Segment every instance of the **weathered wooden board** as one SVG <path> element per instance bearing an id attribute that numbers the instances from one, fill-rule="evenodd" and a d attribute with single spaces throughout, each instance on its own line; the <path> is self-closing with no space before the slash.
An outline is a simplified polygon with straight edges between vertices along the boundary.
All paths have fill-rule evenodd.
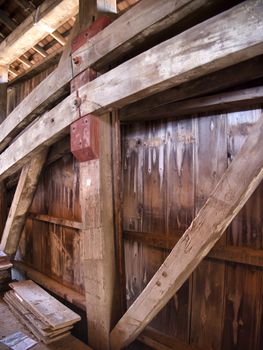
<path id="1" fill-rule="evenodd" d="M 61 303 L 32 281 L 27 279 L 26 281 L 14 282 L 10 284 L 11 288 L 20 296 L 25 304 L 38 318 L 43 319 L 47 323 L 54 329 L 57 329 L 69 326 L 80 320 L 80 316 L 75 313 L 66 307 Z"/>
<path id="2" fill-rule="evenodd" d="M 193 140 L 194 132 L 193 125 L 187 121 L 171 122 L 156 122 L 145 125 L 137 124 L 126 125 L 123 129 L 123 156 L 124 198 L 124 229 L 131 231 L 152 232 L 153 235 L 161 232 L 165 235 L 174 235 L 179 229 L 181 233 L 189 224 L 193 216 L 194 195 L 193 166 L 194 155 L 193 148 L 194 144 Z M 126 260 L 126 270 L 127 280 L 126 285 L 128 304 L 129 306 L 143 289 L 168 254 L 159 249 L 148 247 L 136 241 L 125 241 Z M 191 289 L 188 281 L 153 321 L 151 326 L 169 335 L 176 335 L 185 341 L 188 339 L 189 325 L 188 303 Z"/>
<path id="3" fill-rule="evenodd" d="M 23 167 L 12 203 L 5 226 L 3 234 L 1 241 L 1 249 L 5 251 L 6 254 L 12 255 L 16 253 L 22 233 L 26 220 L 27 215 L 30 207 L 32 203 L 40 175 L 45 162 L 48 151 L 48 149 L 44 149 L 43 151 L 31 160 L 28 164 Z"/>
<path id="4" fill-rule="evenodd" d="M 24 22 L 19 25 L 0 45 L 0 64 L 11 64 L 16 58 L 20 56 L 35 45 L 47 35 L 47 32 L 52 32 L 78 13 L 78 0 L 63 0 L 61 1 L 57 0 L 52 2 L 46 1 L 41 4 L 39 8 L 35 10 L 33 14 L 27 17 Z"/>
<path id="5" fill-rule="evenodd" d="M 224 286 L 225 266 L 224 262 L 216 262 L 212 260 L 202 261 L 193 274 L 193 286 L 191 318 L 191 342 L 203 349 L 221 350 L 222 323 L 224 308 Z M 204 117 L 195 120 L 196 125 L 195 170 L 195 209 L 197 214 L 217 184 L 227 167 L 227 160 L 226 119 L 225 115 Z M 225 239 L 224 235 L 216 245 L 225 245 Z"/>
<path id="6" fill-rule="evenodd" d="M 262 77 L 263 73 L 261 68 L 263 63 L 263 56 L 261 55 L 247 61 L 245 61 L 227 68 L 209 74 L 189 82 L 186 82 L 179 86 L 143 99 L 127 106 L 126 106 L 120 110 L 120 118 L 124 120 L 132 120 L 138 117 L 144 117 L 159 107 L 175 102 L 198 96 L 202 96 L 221 91 L 258 78 Z"/>
<path id="7" fill-rule="evenodd" d="M 154 109 L 146 111 L 143 113 L 138 113 L 138 116 L 127 117 L 123 115 L 122 121 L 128 121 L 126 120 L 135 121 L 140 119 L 143 120 L 151 120 L 158 119 L 160 115 L 167 118 L 172 117 L 176 111 L 177 116 L 186 115 L 190 115 L 194 113 L 204 113 L 228 110 L 237 110 L 258 104 L 263 102 L 263 87 L 261 86 L 229 92 L 225 92 L 220 94 L 196 98 L 173 103 L 167 105 L 163 105 Z M 224 76 L 224 71 L 220 73 Z"/>
<path id="8" fill-rule="evenodd" d="M 203 0 L 195 0 L 190 2 L 189 0 L 183 0 L 178 3 L 171 1 L 167 1 L 165 5 L 161 1 L 147 0 L 142 2 L 119 18 L 112 24 L 110 29 L 106 29 L 87 42 L 87 47 L 83 46 L 76 52 L 73 58 L 79 64 L 73 66 L 75 67 L 74 75 L 78 74 L 86 68 L 95 64 L 102 59 L 104 60 L 104 68 L 106 63 L 112 63 L 114 53 L 119 58 L 147 36 L 150 34 L 154 35 L 173 23 L 179 21 L 199 8 L 206 5 L 207 2 Z M 3 126 L 0 135 L 0 149 L 3 150 L 13 137 L 41 113 L 50 108 L 50 105 L 65 95 L 65 85 L 72 79 L 71 62 L 71 57 L 68 57 L 61 70 L 60 67 L 53 73 L 36 89 L 31 93 L 29 98 L 22 103 L 9 117 Z M 80 19 L 85 16 L 85 9 L 81 10 Z M 131 27 L 130 21 L 134 22 Z M 108 57 L 106 62 L 104 56 Z M 190 6 L 182 6 L 186 4 Z"/>
<path id="9" fill-rule="evenodd" d="M 261 349 L 260 344 L 262 341 L 262 334 L 260 328 L 260 323 L 262 319 L 262 292 L 261 288 L 262 276 L 262 270 L 247 268 L 244 266 L 237 266 L 235 263 L 227 267 L 226 277 L 225 298 L 224 327 L 222 338 L 222 348 L 228 350 L 237 350 L 246 349 L 257 350 Z"/>
<path id="10" fill-rule="evenodd" d="M 262 247 L 262 230 L 263 220 L 262 216 L 263 202 L 262 194 L 263 188 L 261 184 L 252 196 L 251 200 L 246 204 L 239 214 L 233 221 L 228 231 L 227 240 L 229 245 L 246 247 L 258 249 Z M 233 160 L 245 141 L 246 138 L 253 126 L 260 117 L 261 113 L 261 108 L 251 110 L 249 111 L 242 111 L 228 114 L 227 119 L 228 149 L 228 160 L 229 164 Z"/>
<path id="11" fill-rule="evenodd" d="M 121 107 L 128 103 L 190 80 L 256 56 L 263 53 L 263 22 L 260 15 L 262 8 L 262 3 L 248 0 L 245 4 L 241 4 L 182 33 L 162 43 L 115 68 L 80 88 L 78 97 L 81 99 L 80 112 L 82 116 L 111 107 Z M 28 158 L 38 151 L 45 145 L 51 145 L 61 137 L 68 127 L 77 117 L 75 112 L 78 101 L 76 93 L 73 93 L 49 112 L 48 112 L 22 135 L 5 151 L 0 155 L 0 178 L 3 179 L 21 167 Z M 203 43 L 202 31 L 209 34 L 206 38 L 206 44 Z M 28 141 L 30 134 L 35 136 L 33 140 Z M 48 129 L 48 133 L 43 133 L 43 128 Z M 10 153 L 15 154 L 15 159 L 10 157 Z M 237 34 L 242 30 L 242 36 Z M 22 142 L 24 147 L 20 148 Z"/>
<path id="12" fill-rule="evenodd" d="M 44 222 L 29 218 L 26 223 L 25 229 L 21 239 L 17 259 L 26 263 L 43 273 L 61 283 L 81 293 L 84 293 L 83 269 L 83 265 L 81 261 L 83 254 L 83 237 L 82 232 L 78 229 L 59 225 L 59 222 L 54 223 Z M 64 219 L 75 222 L 81 222 L 81 215 L 79 199 L 79 178 L 78 180 L 79 167 L 78 163 L 74 161 L 71 155 L 67 155 L 49 166 L 43 171 L 35 197 L 31 208 L 31 212 L 46 217 L 54 217 Z"/>
<path id="13" fill-rule="evenodd" d="M 0 324 L 0 337 L 1 339 L 15 332 L 20 331 L 24 333 L 30 337 L 32 337 L 32 333 L 25 327 L 23 325 L 14 315 L 10 310 L 6 303 L 0 297 L 0 311 L 1 315 Z M 62 350 L 60 349 L 67 350 L 73 350 L 71 349 L 80 350 L 90 350 L 92 349 L 76 338 L 74 336 L 70 335 L 58 341 L 51 345 L 46 345 L 40 342 L 34 346 L 35 350 Z M 8 322 L 5 321 L 8 320 Z"/>
<path id="14" fill-rule="evenodd" d="M 145 165 L 144 149 L 155 148 L 159 151 L 162 146 L 162 138 L 149 137 L 149 129 L 153 130 L 157 133 L 171 125 L 181 124 L 187 132 L 190 124 L 194 124 L 193 133 L 188 133 L 188 140 L 192 141 L 194 155 L 192 179 L 196 187 L 194 206 L 197 210 L 204 201 L 223 170 L 234 158 L 252 127 L 260 115 L 260 108 L 241 112 L 210 116 L 198 119 L 173 122 L 172 120 L 128 124 L 123 127 L 123 139 L 122 143 L 124 191 L 123 195 L 124 211 L 124 230 L 129 231 L 129 241 L 125 241 L 125 258 L 127 279 L 126 284 L 128 306 L 139 295 L 148 280 L 147 269 L 152 266 L 157 265 L 161 255 L 160 247 L 171 249 L 173 240 L 175 244 L 179 234 L 176 208 L 170 215 L 170 220 L 168 225 L 169 233 L 167 234 L 166 225 L 162 225 L 163 220 L 162 207 L 158 218 L 158 210 L 154 211 L 151 206 L 145 216 L 151 218 L 151 210 L 155 219 L 155 225 L 147 224 L 152 231 L 147 238 L 147 229 L 143 230 L 143 195 L 144 187 L 150 192 L 147 182 L 150 175 L 143 177 L 144 171 L 148 171 L 148 161 Z M 261 184 L 233 222 L 224 239 L 211 253 L 211 257 L 195 271 L 193 281 L 193 288 L 190 301 L 191 322 L 190 327 L 190 342 L 204 348 L 220 349 L 224 346 L 228 349 L 242 349 L 243 340 L 247 348 L 258 350 L 262 343 L 260 327 L 260 323 L 262 312 L 262 303 L 259 299 L 262 277 L 261 270 L 251 266 L 259 264 L 262 256 L 262 228 L 261 219 L 262 205 Z M 251 320 L 243 323 L 243 317 L 234 316 L 233 312 L 236 302 L 228 301 L 229 288 L 237 294 L 240 286 L 237 282 L 239 274 L 242 281 L 244 291 L 251 296 L 245 298 L 245 303 L 248 314 L 246 320 Z M 161 318 L 163 325 L 156 316 L 154 328 L 167 334 L 178 323 L 184 324 L 185 316 L 174 312 Z M 176 171 L 175 154 L 170 161 L 170 168 L 165 166 L 163 176 L 166 183 L 169 170 L 174 172 L 170 179 L 169 191 L 163 204 L 167 216 L 171 207 L 167 203 L 168 196 L 175 197 L 172 193 L 177 191 L 181 184 L 176 182 Z M 178 298 L 174 304 L 165 306 L 174 310 L 174 305 L 182 309 L 185 295 L 183 299 Z M 152 196 L 156 195 L 159 185 L 159 179 L 151 184 Z M 177 196 L 174 201 L 174 205 L 179 209 L 183 202 L 183 197 Z M 185 205 L 180 211 L 182 217 L 189 214 Z M 225 261 L 243 263 L 242 267 L 223 262 Z M 158 248 L 151 250 L 151 254 L 147 255 L 147 245 Z M 237 266 L 235 270 L 235 277 L 232 283 L 231 279 L 233 266 Z M 190 158 L 183 158 L 183 164 L 190 162 Z M 175 328 L 172 337 L 179 337 Z M 163 198 L 164 186 L 158 196 Z M 234 345 L 233 334 L 234 330 L 237 341 Z M 188 192 L 191 188 L 190 181 L 186 187 Z M 165 140 L 164 144 L 165 154 L 167 151 L 167 144 Z M 243 311 L 241 298 L 241 304 L 238 315 Z M 220 261 L 214 260 L 213 257 L 223 259 Z M 162 228 L 159 232 L 154 227 Z M 227 277 L 230 269 L 231 277 Z M 131 232 L 135 232 L 134 239 Z M 250 282 L 255 287 L 249 286 Z M 145 235 L 145 239 L 139 235 Z M 223 247 L 226 241 L 228 245 Z"/>

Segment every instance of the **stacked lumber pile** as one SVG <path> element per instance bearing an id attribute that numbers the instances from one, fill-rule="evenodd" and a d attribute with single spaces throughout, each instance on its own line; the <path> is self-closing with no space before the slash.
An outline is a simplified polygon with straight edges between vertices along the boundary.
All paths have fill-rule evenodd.
<path id="1" fill-rule="evenodd" d="M 8 286 L 11 281 L 11 267 L 14 266 L 10 262 L 8 257 L 4 252 L 0 251 L 0 292 L 2 292 L 8 290 Z"/>
<path id="2" fill-rule="evenodd" d="M 27 280 L 25 281 L 15 282 L 10 284 L 11 290 L 5 293 L 4 299 L 14 314 L 34 335 L 37 339 L 47 344 L 51 343 L 69 334 L 74 324 L 80 320 L 80 316 L 65 306 L 31 280 Z"/>

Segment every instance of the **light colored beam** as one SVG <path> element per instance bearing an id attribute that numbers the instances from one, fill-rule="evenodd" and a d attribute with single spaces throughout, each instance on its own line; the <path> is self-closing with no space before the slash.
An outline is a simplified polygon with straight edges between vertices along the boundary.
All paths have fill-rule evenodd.
<path id="1" fill-rule="evenodd" d="M 62 35 L 57 31 L 55 31 L 49 34 L 58 42 L 63 46 L 64 46 L 66 45 L 66 41 Z"/>
<path id="2" fill-rule="evenodd" d="M 147 36 L 157 34 L 171 24 L 175 24 L 198 9 L 205 9 L 207 5 L 207 0 L 182 0 L 176 3 L 172 0 L 166 1 L 165 6 L 162 0 L 143 0 L 117 19 L 108 27 L 89 40 L 88 44 L 82 47 L 84 49 L 76 52 L 74 58 L 80 57 L 80 63 L 75 69 L 75 75 L 90 66 L 107 64 L 115 57 L 121 57 L 147 37 Z M 0 134 L 0 151 L 3 150 L 12 139 L 16 135 L 37 116 L 44 112 L 50 103 L 63 96 L 65 86 L 72 78 L 71 70 L 65 67 L 62 74 L 59 69 L 54 72 L 38 85 L 11 113 L 2 127 Z"/>
<path id="3" fill-rule="evenodd" d="M 32 63 L 27 59 L 23 57 L 18 57 L 17 60 L 21 62 L 26 68 L 30 68 L 32 67 Z"/>
<path id="4" fill-rule="evenodd" d="M 44 57 L 44 58 L 48 56 L 47 52 L 39 45 L 38 44 L 34 46 L 33 49 L 43 57 Z"/>
<path id="5" fill-rule="evenodd" d="M 77 14 L 78 10 L 78 0 L 46 0 L 22 23 L 0 44 L 0 64 L 9 64 L 27 51 L 49 34 L 54 32 L 59 27 L 73 16 Z"/>
<path id="6" fill-rule="evenodd" d="M 32 159 L 28 164 L 23 167 L 16 190 L 12 203 L 4 230 L 1 242 L 0 249 L 4 251 L 7 255 L 12 255 L 16 252 L 20 239 L 27 215 L 29 209 L 33 200 L 33 198 L 38 182 L 39 177 L 46 159 L 47 149 L 45 149 Z"/>
<path id="7" fill-rule="evenodd" d="M 256 123 L 240 151 L 222 177 L 214 190 L 189 227 L 173 249 L 162 265 L 136 300 L 127 311 L 117 324 L 111 333 L 111 341 L 112 349 L 117 350 L 121 349 L 133 341 L 167 303 L 187 279 L 201 261 L 209 252 L 222 235 L 228 226 L 244 205 L 263 178 L 263 155 L 261 151 L 263 146 L 263 114 L 257 123 Z"/>

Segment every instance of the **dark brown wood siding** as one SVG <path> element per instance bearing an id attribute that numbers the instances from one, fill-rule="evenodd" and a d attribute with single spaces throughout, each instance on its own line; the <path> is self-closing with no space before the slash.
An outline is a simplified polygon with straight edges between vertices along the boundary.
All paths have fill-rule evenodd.
<path id="1" fill-rule="evenodd" d="M 164 239 L 169 235 L 180 236 L 204 203 L 229 164 L 238 152 L 250 129 L 261 114 L 260 107 L 245 111 L 193 117 L 177 120 L 175 112 L 175 119 L 143 123 L 136 123 L 123 126 L 123 151 L 124 231 L 129 231 L 125 244 L 126 284 L 128 305 L 133 302 L 164 260 L 169 250 L 158 248 L 158 244 L 147 243 L 147 233 L 155 234 Z M 203 261 L 185 284 L 153 321 L 150 326 L 172 337 L 177 337 L 202 349 L 225 350 L 262 349 L 262 267 L 248 265 L 208 258 Z M 240 257 L 246 247 L 262 251 L 263 183 L 259 187 L 231 225 L 218 244 L 222 248 L 236 246 L 240 248 Z M 144 240 L 131 239 L 132 235 L 130 231 L 143 233 Z"/>

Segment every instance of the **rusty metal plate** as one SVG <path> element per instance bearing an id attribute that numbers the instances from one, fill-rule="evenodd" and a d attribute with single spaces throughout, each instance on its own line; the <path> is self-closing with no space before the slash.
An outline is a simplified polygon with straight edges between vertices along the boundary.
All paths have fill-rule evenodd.
<path id="1" fill-rule="evenodd" d="M 74 52 L 84 45 L 87 41 L 98 33 L 111 23 L 112 21 L 109 17 L 104 15 L 100 17 L 95 21 L 84 31 L 75 38 L 72 42 L 72 52 Z"/>

